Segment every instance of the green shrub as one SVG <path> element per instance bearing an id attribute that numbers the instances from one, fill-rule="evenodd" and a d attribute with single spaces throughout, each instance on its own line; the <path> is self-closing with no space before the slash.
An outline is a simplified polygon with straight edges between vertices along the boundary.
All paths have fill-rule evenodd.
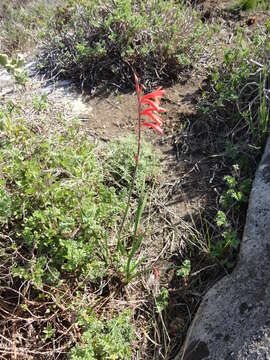
<path id="1" fill-rule="evenodd" d="M 215 99 L 212 106 L 215 106 L 218 112 L 223 113 L 222 116 L 227 116 L 230 120 L 228 124 L 231 127 L 236 126 L 239 120 L 245 127 L 237 140 L 241 139 L 245 129 L 251 142 L 256 146 L 263 146 L 268 131 L 269 109 L 269 102 L 266 95 L 269 86 L 268 81 L 270 67 L 269 63 L 270 57 L 270 45 L 269 41 L 270 23 L 268 20 L 264 31 L 258 30 L 253 33 L 251 37 L 246 37 L 243 30 L 239 30 L 235 46 L 229 49 L 224 50 L 224 63 L 216 72 L 213 77 L 216 94 Z"/>
<path id="2" fill-rule="evenodd" d="M 55 74 L 60 72 L 63 76 L 70 77 L 84 86 L 93 89 L 104 81 L 106 85 L 114 83 L 118 83 L 124 87 L 133 87 L 133 71 L 135 70 L 138 75 L 146 86 L 158 80 L 159 84 L 161 80 L 176 79 L 182 69 L 192 65 L 204 47 L 203 42 L 206 31 L 198 17 L 197 13 L 186 7 L 182 2 L 155 0 L 146 1 L 136 0 L 98 1 L 82 0 L 78 1 L 70 0 L 59 6 L 48 23 L 44 36 L 43 54 L 41 61 L 45 70 L 50 70 Z"/>
<path id="3" fill-rule="evenodd" d="M 124 210 L 128 183 L 123 182 L 121 188 L 116 186 L 119 174 L 119 154 L 128 153 L 131 159 L 130 143 L 119 143 L 108 148 L 96 149 L 87 136 L 78 126 L 64 122 L 60 126 L 60 130 L 49 133 L 47 137 L 36 132 L 34 125 L 22 118 L 18 111 L 2 111 L 0 118 L 2 132 L 0 154 L 0 226 L 8 225 L 15 237 L 17 245 L 23 246 L 25 259 L 12 267 L 13 274 L 33 281 L 39 288 L 45 283 L 56 284 L 64 273 L 74 276 L 87 275 L 92 282 L 106 275 L 108 263 L 101 254 L 102 245 L 107 237 L 113 237 L 117 223 Z M 149 152 L 142 160 L 140 172 L 147 174 L 148 180 L 154 176 L 153 158 Z M 120 169 L 128 176 L 130 163 L 126 161 Z M 101 157 L 110 159 L 105 170 Z M 31 255 L 34 250 L 35 257 Z"/>
<path id="4" fill-rule="evenodd" d="M 126 312 L 125 312 L 109 320 L 106 320 L 102 318 L 96 319 L 94 315 L 87 316 L 87 320 L 84 318 L 80 323 L 86 327 L 82 337 L 83 344 L 75 346 L 71 351 L 71 360 L 99 360 L 103 359 L 114 360 L 126 360 L 131 359 L 131 342 L 134 336 L 130 322 L 130 315 Z"/>
<path id="5" fill-rule="evenodd" d="M 49 267 L 51 273 L 56 274 L 61 271 L 75 272 L 84 268 L 96 258 L 95 252 L 98 242 L 116 221 L 116 216 L 121 212 L 123 204 L 121 195 L 117 196 L 113 187 L 109 188 L 104 185 L 101 169 L 93 151 L 93 145 L 82 135 L 78 141 L 78 131 L 72 127 L 68 128 L 64 134 L 59 134 L 47 140 L 39 141 L 33 132 L 22 123 L 15 123 L 11 120 L 4 123 L 4 131 L 8 135 L 0 154 L 2 162 L 1 175 L 12 190 L 12 200 L 14 211 L 10 220 L 16 224 L 18 240 L 24 243 L 27 247 L 36 249 L 36 259 L 28 263 L 28 268 L 39 267 L 43 268 L 43 276 L 47 277 L 45 269 Z"/>

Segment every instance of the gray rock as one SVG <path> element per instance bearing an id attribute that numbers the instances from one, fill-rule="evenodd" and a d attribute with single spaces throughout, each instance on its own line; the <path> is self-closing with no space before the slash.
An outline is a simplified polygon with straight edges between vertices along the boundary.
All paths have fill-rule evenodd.
<path id="1" fill-rule="evenodd" d="M 268 139 L 264 155 L 256 174 L 251 193 L 246 223 L 237 266 L 231 275 L 227 276 L 220 281 L 207 293 L 202 302 L 191 326 L 181 353 L 174 360 L 256 360 L 263 360 L 270 359 L 270 139 Z"/>
<path id="2" fill-rule="evenodd" d="M 33 83 L 38 84 L 36 91 L 37 94 L 42 95 L 47 95 L 49 100 L 55 104 L 56 104 L 66 110 L 64 112 L 69 114 L 69 116 L 77 117 L 81 120 L 90 119 L 88 118 L 92 115 L 93 109 L 90 103 L 85 101 L 84 97 L 78 91 L 73 84 L 71 80 L 66 79 L 66 80 L 47 79 L 43 79 L 39 73 L 37 68 L 37 64 L 35 59 L 29 58 L 25 65 L 25 69 L 28 73 Z"/>
<path id="3" fill-rule="evenodd" d="M 52 79 L 48 80 L 43 78 L 39 73 L 37 65 L 36 58 L 24 56 L 25 60 L 24 69 L 28 75 L 31 82 L 35 87 L 35 94 L 40 96 L 44 95 L 48 95 L 48 100 L 58 106 L 65 115 L 71 117 L 76 117 L 83 121 L 83 120 L 87 120 L 92 116 L 93 108 L 91 104 L 85 100 L 83 96 L 79 93 L 70 80 L 58 80 Z M 7 95 L 13 95 L 15 92 L 15 80 L 13 75 L 8 73 L 6 70 L 1 68 L 0 71 L 0 97 Z"/>
<path id="4" fill-rule="evenodd" d="M 14 92 L 15 82 L 14 77 L 5 70 L 1 70 L 0 68 L 0 96 L 3 96 L 10 93 Z"/>

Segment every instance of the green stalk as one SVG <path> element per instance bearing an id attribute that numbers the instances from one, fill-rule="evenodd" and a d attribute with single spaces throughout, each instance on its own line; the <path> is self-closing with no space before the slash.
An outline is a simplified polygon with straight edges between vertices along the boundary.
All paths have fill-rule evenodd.
<path id="1" fill-rule="evenodd" d="M 135 166 L 132 177 L 132 181 L 130 185 L 128 197 L 127 205 L 125 209 L 124 215 L 122 220 L 118 234 L 118 245 L 117 247 L 121 249 L 122 248 L 122 244 L 120 244 L 121 240 L 121 235 L 128 213 L 130 207 L 131 197 L 132 193 L 134 189 L 137 172 L 138 168 L 139 160 L 141 149 L 141 103 L 140 99 L 139 94 L 137 94 L 138 104 L 138 140 L 137 153 L 135 157 Z"/>

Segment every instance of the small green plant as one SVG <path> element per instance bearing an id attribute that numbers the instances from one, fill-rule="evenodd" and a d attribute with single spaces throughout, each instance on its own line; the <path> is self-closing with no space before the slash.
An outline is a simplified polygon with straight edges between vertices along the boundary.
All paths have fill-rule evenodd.
<path id="1" fill-rule="evenodd" d="M 27 76 L 23 68 L 24 62 L 21 56 L 19 55 L 18 54 L 16 58 L 10 58 L 5 54 L 0 53 L 0 65 L 1 65 L 7 69 L 7 71 L 13 74 L 17 83 L 24 86 L 27 80 Z"/>
<path id="2" fill-rule="evenodd" d="M 236 250 L 238 247 L 240 242 L 237 238 L 237 234 L 235 230 L 233 230 L 232 226 L 226 215 L 223 211 L 219 210 L 216 218 L 216 222 L 219 228 L 223 229 L 222 230 L 221 234 L 222 240 L 219 240 L 214 246 L 211 253 L 212 255 L 217 257 L 222 258 L 224 252 L 231 249 Z M 227 264 L 227 260 L 225 258 L 225 264 Z"/>
<path id="3" fill-rule="evenodd" d="M 124 312 L 117 316 L 116 316 L 109 320 L 105 320 L 104 318 L 97 319 L 94 314 L 87 315 L 83 318 L 79 319 L 79 325 L 84 327 L 85 329 L 82 336 L 82 344 L 75 346 L 71 351 L 71 360 L 98 360 L 102 359 L 115 360 L 126 360 L 131 359 L 131 343 L 134 337 L 132 328 L 130 324 L 130 315 L 128 312 Z"/>
<path id="4" fill-rule="evenodd" d="M 156 298 L 156 302 L 157 312 L 160 313 L 166 309 L 168 305 L 169 297 L 169 293 L 167 289 L 163 287 L 162 287 L 160 292 Z"/>
<path id="5" fill-rule="evenodd" d="M 51 324 L 49 322 L 46 327 L 43 331 L 44 335 L 44 339 L 45 341 L 51 339 L 53 335 L 53 329 Z"/>
<path id="6" fill-rule="evenodd" d="M 228 189 L 224 191 L 220 198 L 220 204 L 222 210 L 219 210 L 216 217 L 216 225 L 220 228 L 221 232 L 221 238 L 223 239 L 218 240 L 211 250 L 211 255 L 221 258 L 223 257 L 225 252 L 232 250 L 237 250 L 240 242 L 237 235 L 237 232 L 234 228 L 232 222 L 228 218 L 227 214 L 232 214 L 236 213 L 240 211 L 241 204 L 244 204 L 248 202 L 248 198 L 251 187 L 252 182 L 250 178 L 240 181 L 239 176 L 239 168 L 238 164 L 233 166 L 234 172 L 234 176 L 228 175 L 224 177 Z M 229 260 L 227 261 L 225 256 L 224 263 L 230 266 Z"/>
<path id="7" fill-rule="evenodd" d="M 226 182 L 228 189 L 221 195 L 220 199 L 220 203 L 225 211 L 227 211 L 233 206 L 237 206 L 241 203 L 247 203 L 248 199 L 248 196 L 251 188 L 251 184 L 252 182 L 250 178 L 245 179 L 242 182 L 235 176 L 228 175 L 223 178 Z M 234 165 L 234 172 L 239 172 L 239 167 L 238 165 Z"/>
<path id="8" fill-rule="evenodd" d="M 181 267 L 177 270 L 176 275 L 185 279 L 190 275 L 191 269 L 191 264 L 190 260 L 187 259 L 186 261 L 185 259 Z"/>
<path id="9" fill-rule="evenodd" d="M 38 96 L 36 95 L 33 100 L 33 107 L 38 113 L 44 111 L 48 108 L 49 104 L 48 101 L 48 97 L 46 93 L 45 93 L 40 96 Z"/>

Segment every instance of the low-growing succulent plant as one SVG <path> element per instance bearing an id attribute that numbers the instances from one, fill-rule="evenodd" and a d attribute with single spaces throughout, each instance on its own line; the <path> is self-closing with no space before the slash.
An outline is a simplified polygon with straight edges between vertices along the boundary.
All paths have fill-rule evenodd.
<path id="1" fill-rule="evenodd" d="M 10 73 L 14 75 L 16 82 L 22 85 L 24 85 L 26 80 L 26 75 L 23 68 L 24 64 L 24 59 L 23 61 L 22 55 L 18 54 L 16 58 L 9 58 L 7 54 L 1 53 L 0 54 L 0 65 L 1 65 Z"/>

